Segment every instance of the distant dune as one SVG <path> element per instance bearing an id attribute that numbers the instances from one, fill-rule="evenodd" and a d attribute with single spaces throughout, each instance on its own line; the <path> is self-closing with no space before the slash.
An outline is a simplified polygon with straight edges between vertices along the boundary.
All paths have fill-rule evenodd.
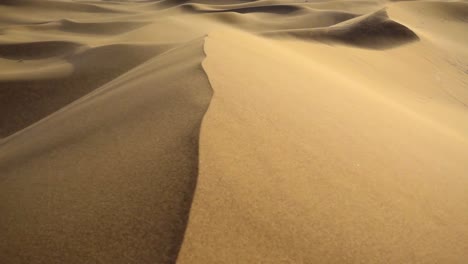
<path id="1" fill-rule="evenodd" d="M 468 7 L 468 1 L 421 1 L 167 0 L 5 0 L 0 2 L 0 233 L 0 263 L 388 263 L 465 263 L 468 258 Z"/>

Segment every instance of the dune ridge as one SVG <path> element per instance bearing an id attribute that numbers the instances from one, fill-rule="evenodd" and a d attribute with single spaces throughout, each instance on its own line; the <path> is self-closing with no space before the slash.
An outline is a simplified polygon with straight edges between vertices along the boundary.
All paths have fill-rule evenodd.
<path id="1" fill-rule="evenodd" d="M 56 20 L 59 26 L 53 23 L 5 26 L 5 41 L 1 46 L 0 63 L 9 70 L 0 74 L 1 127 L 0 176 L 0 232 L 4 238 L 0 245 L 0 258 L 2 263 L 82 263 L 86 262 L 123 263 L 174 263 L 181 245 L 198 171 L 198 137 L 201 120 L 210 102 L 211 88 L 201 65 L 204 56 L 202 35 L 194 39 L 190 36 L 168 38 L 126 37 L 128 33 L 143 27 L 151 27 L 152 22 L 140 17 L 141 22 L 124 30 L 120 27 L 128 23 L 106 17 L 106 12 L 99 18 L 94 18 L 88 23 L 87 13 Z M 17 32 L 33 32 L 37 35 L 24 34 L 16 40 L 13 36 Z M 81 8 L 71 8 L 72 15 L 77 10 L 84 12 Z M 31 1 L 24 4 L 29 7 L 36 2 Z M 69 24 L 78 20 L 80 24 Z M 24 8 L 17 2 L 16 7 Z"/>
<path id="2" fill-rule="evenodd" d="M 274 263 L 349 263 L 353 262 L 374 263 L 384 260 L 389 263 L 413 262 L 430 263 L 437 262 L 462 263 L 466 258 L 467 234 L 466 197 L 463 186 L 467 183 L 468 142 L 465 133 L 459 134 L 446 128 L 447 124 L 432 121 L 413 108 L 417 104 L 406 105 L 399 101 L 399 96 L 386 93 L 354 81 L 347 75 L 337 75 L 314 56 L 300 59 L 303 54 L 284 49 L 281 44 L 271 44 L 266 40 L 235 31 L 218 31 L 207 37 L 205 68 L 215 93 L 204 121 L 200 142 L 200 173 L 185 240 L 177 263 L 255 262 Z M 221 64 L 230 64 L 230 72 L 223 72 Z M 465 110 L 459 120 L 467 119 Z M 242 40 L 235 43 L 229 42 L 233 38 Z M 281 61 L 282 68 L 274 66 Z M 252 48 L 262 46 L 262 51 Z"/>
<path id="3" fill-rule="evenodd" d="M 4 239 L 0 244 L 1 259 L 9 263 L 70 263 L 95 262 L 118 263 L 171 263 L 175 259 L 182 240 L 197 176 L 198 133 L 201 120 L 209 102 L 211 90 L 200 64 L 203 57 L 202 39 L 187 45 L 173 49 L 138 67 L 31 127 L 5 139 L 1 144 L 2 151 L 0 155 L 1 184 L 0 221 L 0 231 Z M 164 86 L 154 86 L 164 82 Z"/>

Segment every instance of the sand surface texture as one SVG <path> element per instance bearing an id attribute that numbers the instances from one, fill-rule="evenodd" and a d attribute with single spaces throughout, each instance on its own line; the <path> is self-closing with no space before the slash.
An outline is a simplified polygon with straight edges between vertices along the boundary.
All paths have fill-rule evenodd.
<path id="1" fill-rule="evenodd" d="M 95 0 L 0 0 L 0 263 L 189 263 L 467 263 L 468 254 L 468 1 L 406 1 L 180 0 L 101 1 Z"/>

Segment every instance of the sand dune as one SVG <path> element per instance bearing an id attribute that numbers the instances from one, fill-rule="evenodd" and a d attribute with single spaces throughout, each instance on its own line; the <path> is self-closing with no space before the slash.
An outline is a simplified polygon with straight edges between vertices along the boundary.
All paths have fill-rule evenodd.
<path id="1" fill-rule="evenodd" d="M 306 58 L 277 44 L 237 33 L 218 32 L 210 35 L 205 46 L 208 57 L 204 64 L 215 92 L 209 111 L 204 120 L 200 142 L 200 170 L 198 183 L 184 245 L 178 259 L 182 263 L 248 262 L 285 263 L 324 263 L 383 262 L 462 263 L 466 257 L 466 186 L 468 147 L 466 138 L 415 111 L 419 104 L 410 91 L 402 91 L 411 101 L 407 106 L 398 101 L 400 94 L 389 94 L 355 80 L 343 69 L 324 66 L 328 56 L 324 54 L 324 61 L 311 55 Z M 456 117 L 459 121 L 467 119 L 465 111 Z M 230 72 L 224 72 L 221 65 L 230 64 Z M 232 37 L 243 40 L 238 44 L 229 42 Z M 251 48 L 263 46 L 261 51 Z M 236 51 L 227 54 L 226 49 Z"/>
<path id="2" fill-rule="evenodd" d="M 4 140 L 1 146 L 1 204 L 0 231 L 4 239 L 0 244 L 2 260 L 7 263 L 73 263 L 94 262 L 117 263 L 162 263 L 171 262 L 175 259 L 184 232 L 197 172 L 198 134 L 201 119 L 210 99 L 211 89 L 199 63 L 203 59 L 202 40 L 198 40 L 158 56 L 116 79 L 30 127 Z"/>
<path id="3" fill-rule="evenodd" d="M 163 52 L 171 47 L 171 45 L 154 45 L 150 46 L 142 45 L 115 44 L 88 49 L 72 43 L 40 42 L 42 43 L 34 43 L 10 45 L 15 50 L 13 59 L 22 59 L 21 64 L 28 64 L 24 60 L 28 58 L 28 52 L 34 59 L 54 55 L 62 57 L 63 62 L 73 68 L 73 73 L 66 72 L 59 76 L 52 74 L 48 78 L 44 73 L 35 78 L 31 73 L 29 78 L 19 77 L 15 79 L 9 78 L 0 82 L 0 106 L 2 128 L 0 135 L 7 136 L 21 129 L 58 110 L 62 107 L 115 78 L 159 53 Z M 68 46 L 84 48 L 82 52 L 76 52 L 76 49 L 70 50 Z M 120 53 L 124 56 L 114 56 Z M 54 47 L 62 46 L 54 50 Z M 108 63 L 111 58 L 112 63 Z M 22 48 L 25 46 L 30 48 Z"/>
<path id="4" fill-rule="evenodd" d="M 325 28 L 303 29 L 299 29 L 283 31 L 270 32 L 266 32 L 266 35 L 291 35 L 295 37 L 316 40 L 326 42 L 331 41 L 363 47 L 379 49 L 393 47 L 414 41 L 419 40 L 418 36 L 412 31 L 406 27 L 389 19 L 385 10 L 380 10 L 373 13 L 350 19 L 343 22 Z"/>
<path id="5" fill-rule="evenodd" d="M 148 23 L 135 21 L 100 22 L 83 22 L 64 19 L 56 22 L 45 23 L 44 25 L 39 25 L 42 27 L 46 27 L 49 29 L 53 29 L 61 31 L 78 33 L 91 34 L 109 34 L 109 35 L 122 33 L 127 32 L 132 30 L 143 26 Z"/>
<path id="6" fill-rule="evenodd" d="M 418 1 L 172 0 L 5 0 L 0 3 L 0 206 L 0 263 L 403 263 L 464 263 L 468 258 L 468 47 L 466 1 Z"/>

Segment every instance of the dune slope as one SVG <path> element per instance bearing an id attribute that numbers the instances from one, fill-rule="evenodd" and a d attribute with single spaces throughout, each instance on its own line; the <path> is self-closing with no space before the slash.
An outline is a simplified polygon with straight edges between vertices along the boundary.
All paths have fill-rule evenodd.
<path id="1" fill-rule="evenodd" d="M 468 183 L 468 147 L 465 129 L 463 136 L 412 109 L 416 104 L 404 105 L 398 101 L 399 96 L 385 93 L 354 80 L 352 75 L 340 75 L 312 57 L 305 58 L 278 43 L 236 32 L 223 32 L 209 34 L 206 47 L 207 59 L 204 64 L 215 92 L 209 111 L 204 120 L 200 142 L 200 174 L 185 240 L 178 263 L 260 262 L 271 263 L 348 263 L 355 262 L 374 263 L 384 260 L 388 263 L 414 262 L 430 263 L 434 262 L 461 263 L 467 258 L 466 251 L 468 234 L 467 197 L 464 186 Z M 459 122 L 467 118 L 465 110 L 458 118 Z M 221 65 L 229 65 L 229 71 L 224 71 Z M 229 42 L 233 38 L 241 40 L 237 43 Z"/>
<path id="2" fill-rule="evenodd" d="M 0 212 L 0 232 L 3 238 L 0 247 L 2 263 L 171 263 L 175 258 L 183 236 L 196 180 L 198 164 L 198 136 L 201 119 L 210 101 L 211 89 L 200 63 L 203 58 L 203 38 L 171 50 L 154 58 L 34 125 L 4 140 L 1 145 L 0 161 Z"/>

